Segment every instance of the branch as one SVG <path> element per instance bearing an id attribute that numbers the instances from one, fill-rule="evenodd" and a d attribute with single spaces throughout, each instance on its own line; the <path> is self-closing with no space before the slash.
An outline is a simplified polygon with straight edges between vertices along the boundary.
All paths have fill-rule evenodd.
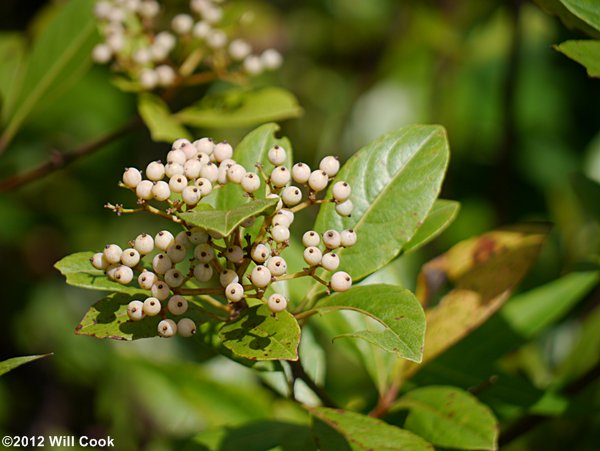
<path id="1" fill-rule="evenodd" d="M 292 371 L 292 375 L 294 379 L 299 379 L 305 382 L 310 389 L 317 395 L 325 407 L 338 408 L 337 404 L 332 399 L 329 395 L 323 388 L 318 386 L 310 377 L 305 371 L 300 360 L 295 361 L 290 361 L 289 363 Z"/>
<path id="2" fill-rule="evenodd" d="M 25 172 L 17 174 L 0 181 L 0 192 L 4 192 L 18 188 L 26 184 L 39 179 L 55 171 L 63 168 L 82 157 L 89 155 L 125 135 L 142 124 L 141 120 L 137 117 L 121 127 L 98 139 L 87 143 L 71 151 L 61 152 L 53 150 L 48 160 L 33 168 Z"/>

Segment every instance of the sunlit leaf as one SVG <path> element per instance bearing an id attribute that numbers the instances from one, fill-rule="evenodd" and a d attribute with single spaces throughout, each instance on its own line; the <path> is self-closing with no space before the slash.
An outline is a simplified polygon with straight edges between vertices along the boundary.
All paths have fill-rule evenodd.
<path id="1" fill-rule="evenodd" d="M 571 40 L 562 43 L 556 47 L 556 49 L 567 56 L 585 67 L 589 76 L 592 77 L 600 77 L 600 41 L 596 40 Z"/>
<path id="2" fill-rule="evenodd" d="M 421 361 L 423 350 L 423 343 L 425 332 L 425 316 L 421 306 L 416 298 L 410 291 L 397 286 L 380 284 L 376 285 L 356 286 L 345 292 L 335 294 L 326 298 L 320 302 L 315 309 L 319 313 L 341 310 L 354 310 L 369 316 L 382 325 L 382 330 L 358 330 L 352 333 L 343 335 L 340 337 L 361 338 L 401 357 L 417 362 Z"/>
<path id="3" fill-rule="evenodd" d="M 437 386 L 429 386 L 410 391 L 394 404 L 391 410 L 402 409 L 408 409 L 409 413 L 404 424 L 405 428 L 426 439 L 434 445 L 449 448 L 476 450 L 493 450 L 497 449 L 498 423 L 490 409 L 468 392 L 453 387 Z"/>
<path id="4" fill-rule="evenodd" d="M 241 357 L 252 360 L 297 360 L 300 337 L 300 328 L 295 318 L 286 310 L 273 315 L 266 305 L 262 304 L 250 308 L 235 321 L 225 325 L 218 331 L 223 344 L 235 354 Z"/>
<path id="5" fill-rule="evenodd" d="M 593 27 L 597 30 L 600 30 L 600 4 L 595 0 L 560 0 L 563 5 L 573 14 Z"/>
<path id="6" fill-rule="evenodd" d="M 34 355 L 30 356 L 26 356 L 11 358 L 0 362 L 0 376 L 7 373 L 12 370 L 24 364 L 52 355 L 51 352 L 50 354 Z"/>
<path id="7" fill-rule="evenodd" d="M 442 233 L 455 219 L 460 209 L 460 203 L 454 201 L 438 199 L 435 202 L 427 217 L 412 238 L 403 246 L 403 253 L 407 253 L 418 249 L 432 240 Z"/>

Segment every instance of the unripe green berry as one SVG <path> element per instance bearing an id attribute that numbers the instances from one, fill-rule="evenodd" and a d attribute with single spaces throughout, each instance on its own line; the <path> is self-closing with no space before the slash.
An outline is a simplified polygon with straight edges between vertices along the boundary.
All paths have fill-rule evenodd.
<path id="1" fill-rule="evenodd" d="M 143 303 L 143 310 L 146 315 L 151 316 L 155 316 L 159 314 L 161 312 L 162 308 L 160 301 L 157 298 L 153 297 L 148 297 Z"/>
<path id="2" fill-rule="evenodd" d="M 127 309 L 127 313 L 130 320 L 135 321 L 139 321 L 144 318 L 145 314 L 144 315 L 143 304 L 140 300 L 134 300 L 128 303 Z"/>
<path id="3" fill-rule="evenodd" d="M 196 334 L 197 330 L 196 324 L 189 318 L 181 318 L 177 323 L 177 331 L 180 336 L 185 337 L 190 337 Z"/>
<path id="4" fill-rule="evenodd" d="M 270 181 L 273 186 L 277 188 L 283 187 L 289 183 L 291 179 L 291 175 L 289 171 L 286 167 L 282 166 L 278 166 L 273 169 L 270 175 Z"/>
<path id="5" fill-rule="evenodd" d="M 323 255 L 320 263 L 323 268 L 329 271 L 335 271 L 339 267 L 340 261 L 339 257 L 337 254 L 333 253 L 327 253 Z"/>
<path id="6" fill-rule="evenodd" d="M 304 246 L 307 247 L 314 246 L 318 246 L 320 243 L 320 237 L 318 233 L 314 231 L 311 230 L 304 233 L 302 240 Z"/>
<path id="7" fill-rule="evenodd" d="M 338 271 L 332 275 L 330 282 L 330 286 L 332 290 L 338 292 L 342 292 L 346 291 L 351 288 L 352 284 L 352 280 L 349 274 L 343 271 Z"/>
<path id="8" fill-rule="evenodd" d="M 108 264 L 115 264 L 120 262 L 121 257 L 122 253 L 122 249 L 118 245 L 114 244 L 110 244 L 105 246 L 103 253 L 105 259 Z"/>
<path id="9" fill-rule="evenodd" d="M 310 246 L 305 249 L 303 255 L 305 261 L 308 265 L 312 266 L 316 266 L 320 264 L 322 257 L 322 253 L 320 249 L 314 246 Z"/>
<path id="10" fill-rule="evenodd" d="M 173 337 L 177 332 L 177 325 L 172 319 L 166 319 L 159 322 L 157 329 L 160 336 L 166 338 Z"/>
<path id="11" fill-rule="evenodd" d="M 235 283 L 231 283 L 225 287 L 225 295 L 228 300 L 232 302 L 238 302 L 242 300 L 244 296 L 244 290 L 242 285 L 236 282 Z"/>
<path id="12" fill-rule="evenodd" d="M 341 245 L 344 247 L 350 247 L 354 245 L 356 243 L 357 239 L 357 235 L 355 231 L 351 229 L 347 229 L 349 230 L 345 230 L 340 233 L 341 241 Z"/>
<path id="13" fill-rule="evenodd" d="M 222 271 L 219 277 L 220 282 L 221 286 L 225 287 L 231 283 L 235 283 L 239 282 L 239 278 L 235 271 L 229 269 L 225 269 L 227 270 Z"/>
<path id="14" fill-rule="evenodd" d="M 138 264 L 140 260 L 140 254 L 135 248 L 129 248 L 124 250 L 121 256 L 121 262 L 125 265 L 132 268 Z"/>
<path id="15" fill-rule="evenodd" d="M 140 287 L 141 288 L 145 290 L 151 290 L 151 289 L 155 282 L 159 281 L 158 280 L 157 276 L 152 272 L 145 270 L 143 270 L 138 277 L 138 283 Z"/>
<path id="16" fill-rule="evenodd" d="M 339 181 L 334 184 L 332 188 L 332 194 L 335 201 L 339 203 L 343 202 L 349 198 L 351 194 L 351 187 L 347 182 L 343 181 Z"/>
<path id="17" fill-rule="evenodd" d="M 154 248 L 154 240 L 149 234 L 143 233 L 136 237 L 134 243 L 134 247 L 141 255 L 145 255 L 151 253 Z"/>
<path id="18" fill-rule="evenodd" d="M 152 296 L 162 301 L 167 299 L 170 294 L 170 287 L 165 282 L 158 280 L 153 285 L 151 289 Z"/>
<path id="19" fill-rule="evenodd" d="M 312 191 L 317 192 L 324 190 L 327 186 L 328 182 L 328 177 L 327 173 L 321 170 L 314 170 L 310 175 L 308 181 L 308 185 Z"/>
<path id="20" fill-rule="evenodd" d="M 287 270 L 287 264 L 284 258 L 280 256 L 274 256 L 268 259 L 267 265 L 266 265 L 272 276 L 280 276 L 285 274 Z"/>
<path id="21" fill-rule="evenodd" d="M 171 189 L 168 183 L 164 181 L 160 180 L 155 182 L 153 186 L 152 191 L 153 198 L 157 200 L 162 202 L 168 200 L 171 195 Z"/>
<path id="22" fill-rule="evenodd" d="M 207 263 L 205 264 L 199 264 L 194 267 L 194 276 L 198 281 L 203 282 L 207 282 L 212 278 L 213 274 L 213 270 L 211 266 Z"/>
<path id="23" fill-rule="evenodd" d="M 172 268 L 173 265 L 171 259 L 164 253 L 159 253 L 153 258 L 152 263 L 153 270 L 158 274 L 165 274 L 168 270 Z"/>
<path id="24" fill-rule="evenodd" d="M 323 233 L 323 242 L 325 246 L 329 249 L 335 249 L 341 246 L 341 238 L 340 233 L 334 230 L 329 230 Z"/>
<path id="25" fill-rule="evenodd" d="M 182 285 L 184 281 L 184 276 L 177 268 L 173 268 L 169 270 L 164 274 L 164 279 L 167 284 L 171 287 L 178 287 Z"/>
<path id="26" fill-rule="evenodd" d="M 169 312 L 174 315 L 181 315 L 185 313 L 188 309 L 188 302 L 186 298 L 180 295 L 173 295 L 169 300 L 167 306 Z"/>
<path id="27" fill-rule="evenodd" d="M 142 181 L 142 177 L 141 173 L 138 169 L 134 168 L 126 168 L 122 176 L 122 180 L 125 185 L 130 188 L 136 188 L 138 184 Z"/>
<path id="28" fill-rule="evenodd" d="M 320 163 L 319 168 L 324 172 L 330 177 L 334 177 L 339 171 L 340 165 L 338 158 L 333 156 L 327 156 L 322 159 Z"/>
<path id="29" fill-rule="evenodd" d="M 252 284 L 258 288 L 263 288 L 267 286 L 271 281 L 271 274 L 268 268 L 262 265 L 257 265 L 252 271 L 250 277 Z"/>
<path id="30" fill-rule="evenodd" d="M 163 230 L 156 234 L 154 242 L 156 246 L 159 250 L 165 251 L 173 244 L 174 240 L 174 236 L 168 230 Z"/>
<path id="31" fill-rule="evenodd" d="M 271 251 L 269 247 L 262 243 L 259 243 L 254 246 L 251 253 L 251 256 L 254 261 L 258 263 L 263 263 L 269 258 Z"/>
<path id="32" fill-rule="evenodd" d="M 267 155 L 268 159 L 273 165 L 277 166 L 281 165 L 285 162 L 286 158 L 286 152 L 284 148 L 280 146 L 276 145 L 269 150 Z"/>
<path id="33" fill-rule="evenodd" d="M 109 264 L 107 260 L 105 258 L 103 252 L 98 252 L 100 253 L 95 253 L 90 259 L 90 261 L 93 267 L 99 270 L 103 270 L 107 268 Z"/>
<path id="34" fill-rule="evenodd" d="M 287 299 L 282 295 L 277 293 L 273 293 L 269 298 L 267 302 L 267 306 L 271 312 L 276 313 L 283 311 L 287 308 Z"/>
<path id="35" fill-rule="evenodd" d="M 296 163 L 292 168 L 292 177 L 295 182 L 304 186 L 308 181 L 311 174 L 311 170 L 309 166 L 304 163 Z"/>

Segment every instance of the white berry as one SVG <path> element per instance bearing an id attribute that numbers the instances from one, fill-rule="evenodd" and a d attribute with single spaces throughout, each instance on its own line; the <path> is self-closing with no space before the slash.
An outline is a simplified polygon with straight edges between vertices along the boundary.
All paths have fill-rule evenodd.
<path id="1" fill-rule="evenodd" d="M 334 230 L 329 230 L 324 233 L 323 234 L 323 242 L 328 249 L 335 249 L 341 246 L 341 238 L 340 233 Z"/>
<path id="2" fill-rule="evenodd" d="M 351 288 L 352 284 L 352 280 L 349 274 L 343 271 L 338 271 L 332 275 L 331 279 L 330 284 L 331 289 L 337 292 L 341 292 L 346 291 Z"/>
<path id="3" fill-rule="evenodd" d="M 308 265 L 312 266 L 316 266 L 320 264 L 322 257 L 322 253 L 320 249 L 314 246 L 310 246 L 305 249 L 303 255 L 305 261 Z"/>
<path id="4" fill-rule="evenodd" d="M 308 184 L 311 190 L 317 192 L 324 190 L 327 186 L 328 182 L 328 177 L 327 173 L 321 170 L 314 170 L 310 175 L 308 180 Z"/>
<path id="5" fill-rule="evenodd" d="M 235 245 L 228 248 L 227 249 L 224 254 L 227 259 L 231 262 L 236 264 L 241 262 L 244 256 L 244 252 L 240 246 Z"/>
<path id="6" fill-rule="evenodd" d="M 339 171 L 340 165 L 338 158 L 333 156 L 327 156 L 322 159 L 318 167 L 330 177 L 334 177 Z"/>
<path id="7" fill-rule="evenodd" d="M 230 167 L 227 171 L 227 179 L 231 182 L 238 184 L 241 183 L 242 180 L 246 172 L 245 168 L 242 165 L 238 164 L 234 164 L 234 165 Z"/>
<path id="8" fill-rule="evenodd" d="M 206 196 L 211 193 L 213 188 L 212 185 L 211 181 L 207 178 L 201 177 L 202 178 L 198 178 L 195 182 L 195 186 L 199 189 L 202 196 Z"/>
<path id="9" fill-rule="evenodd" d="M 273 49 L 267 49 L 261 54 L 260 58 L 265 68 L 272 70 L 276 69 L 280 67 L 283 61 L 281 54 L 277 51 Z"/>
<path id="10" fill-rule="evenodd" d="M 351 229 L 347 229 L 349 230 L 345 230 L 340 233 L 341 241 L 341 245 L 344 247 L 350 247 L 354 245 L 356 243 L 357 239 L 357 235 L 355 231 Z"/>
<path id="11" fill-rule="evenodd" d="M 271 235 L 274 240 L 279 243 L 285 242 L 285 241 L 289 240 L 290 234 L 290 232 L 288 228 L 281 225 L 275 225 L 271 230 Z"/>
<path id="12" fill-rule="evenodd" d="M 229 301 L 233 302 L 237 302 L 241 301 L 244 295 L 244 290 L 242 285 L 236 282 L 228 284 L 225 290 L 225 295 Z"/>
<path id="13" fill-rule="evenodd" d="M 154 248 L 154 240 L 149 234 L 143 233 L 136 237 L 134 243 L 134 247 L 141 255 L 145 255 L 151 252 Z"/>
<path id="14" fill-rule="evenodd" d="M 159 161 L 154 161 L 149 163 L 145 170 L 146 176 L 149 180 L 156 181 L 162 180 L 165 175 L 165 166 Z"/>
<path id="15" fill-rule="evenodd" d="M 184 169 L 183 165 L 182 165 L 178 163 L 167 163 L 167 165 L 165 165 L 165 176 L 170 179 L 171 178 L 177 175 L 184 175 L 185 170 Z"/>
<path id="16" fill-rule="evenodd" d="M 181 318 L 177 323 L 177 332 L 180 336 L 185 337 L 190 337 L 197 333 L 197 329 L 196 324 L 189 318 Z"/>
<path id="17" fill-rule="evenodd" d="M 225 287 L 231 283 L 235 283 L 239 282 L 239 278 L 237 274 L 232 270 L 227 269 L 223 271 L 222 271 L 220 275 L 219 276 L 220 284 L 224 287 Z"/>
<path id="18" fill-rule="evenodd" d="M 196 205 L 200 201 L 202 196 L 200 189 L 196 186 L 186 186 L 183 190 L 181 194 L 183 202 L 188 206 L 192 207 Z"/>
<path id="19" fill-rule="evenodd" d="M 186 14 L 178 14 L 172 19 L 171 26 L 174 31 L 179 34 L 185 34 L 191 31 L 194 24 L 193 19 L 190 15 Z"/>
<path id="20" fill-rule="evenodd" d="M 170 258 L 164 253 L 159 253 L 154 257 L 152 262 L 153 270 L 158 274 L 163 274 L 167 272 L 172 266 L 172 262 Z"/>
<path id="21" fill-rule="evenodd" d="M 102 270 L 106 269 L 108 267 L 109 263 L 104 256 L 105 255 L 101 252 L 97 253 L 95 253 L 90 259 L 91 262 L 93 267 L 97 269 Z"/>
<path id="22" fill-rule="evenodd" d="M 249 44 L 245 41 L 241 39 L 235 39 L 230 43 L 229 48 L 229 53 L 234 60 L 240 61 L 247 57 L 251 52 L 251 48 Z"/>
<path id="23" fill-rule="evenodd" d="M 277 166 L 281 165 L 285 162 L 286 158 L 286 152 L 284 148 L 280 146 L 276 145 L 269 150 L 267 155 L 268 159 L 273 165 Z"/>
<path id="24" fill-rule="evenodd" d="M 152 272 L 151 271 L 143 270 L 138 277 L 138 284 L 142 289 L 147 290 L 151 290 L 151 289 L 154 284 L 158 279 L 156 275 Z"/>
<path id="25" fill-rule="evenodd" d="M 258 288 L 264 288 L 270 283 L 271 279 L 271 273 L 267 267 L 262 265 L 257 265 L 252 271 L 250 277 L 252 284 Z"/>
<path id="26" fill-rule="evenodd" d="M 146 315 L 151 316 L 155 316 L 159 314 L 161 312 L 162 308 L 160 301 L 157 298 L 153 297 L 148 297 L 143 303 L 143 310 Z"/>
<path id="27" fill-rule="evenodd" d="M 174 315 L 181 315 L 185 313 L 188 309 L 188 302 L 186 298 L 180 295 L 175 295 L 170 298 L 168 302 L 167 307 L 170 313 Z"/>
<path id="28" fill-rule="evenodd" d="M 184 175 L 189 179 L 197 179 L 200 175 L 201 170 L 203 165 L 199 159 L 195 158 L 187 161 L 184 165 Z"/>
<path id="29" fill-rule="evenodd" d="M 170 245 L 174 242 L 174 237 L 168 230 L 164 230 L 157 233 L 154 241 L 156 246 L 159 250 L 166 251 Z"/>
<path id="30" fill-rule="evenodd" d="M 138 184 L 142 181 L 142 174 L 138 169 L 134 168 L 126 168 L 122 176 L 122 180 L 125 185 L 130 188 L 136 188 Z"/>
<path id="31" fill-rule="evenodd" d="M 140 259 L 140 253 L 136 249 L 132 248 L 124 249 L 121 258 L 121 262 L 125 265 L 129 267 L 135 267 L 139 263 Z"/>
<path id="32" fill-rule="evenodd" d="M 267 303 L 267 307 L 274 313 L 281 312 L 287 308 L 287 299 L 282 295 L 277 293 L 273 293 L 269 298 Z"/>
<path id="33" fill-rule="evenodd" d="M 161 337 L 168 338 L 174 336 L 177 332 L 177 325 L 173 320 L 169 319 L 164 320 L 160 321 L 157 328 L 158 332 Z"/>
<path id="34" fill-rule="evenodd" d="M 170 268 L 164 275 L 164 279 L 167 284 L 171 287 L 178 287 L 182 285 L 184 281 L 184 276 L 179 270 L 175 268 Z"/>
<path id="35" fill-rule="evenodd" d="M 200 244 L 207 243 L 209 237 L 208 233 L 204 230 L 200 228 L 196 227 L 195 227 L 191 229 L 191 234 L 190 232 L 189 239 L 191 244 L 196 245 Z"/>
<path id="36" fill-rule="evenodd" d="M 329 271 L 334 271 L 339 267 L 340 261 L 339 257 L 337 254 L 333 253 L 327 253 L 323 255 L 320 263 L 323 268 Z"/>
<path id="37" fill-rule="evenodd" d="M 289 171 L 286 167 L 282 166 L 277 166 L 272 170 L 270 177 L 270 181 L 273 186 L 277 188 L 283 187 L 289 183 L 291 179 L 291 175 Z"/>
<path id="38" fill-rule="evenodd" d="M 110 244 L 105 246 L 103 253 L 104 257 L 109 264 L 115 264 L 120 262 L 121 257 L 122 253 L 122 249 L 118 245 L 114 244 Z"/>
<path id="39" fill-rule="evenodd" d="M 127 313 L 129 318 L 133 321 L 139 321 L 144 318 L 143 303 L 138 300 L 134 300 L 128 303 L 127 309 Z"/>
<path id="40" fill-rule="evenodd" d="M 241 186 L 244 191 L 248 193 L 253 193 L 257 191 L 260 187 L 261 182 L 257 174 L 251 172 L 247 172 L 243 177 L 241 181 Z"/>
<path id="41" fill-rule="evenodd" d="M 353 205 L 352 201 L 349 199 L 345 201 L 336 205 L 335 209 L 338 214 L 342 216 L 350 216 L 353 210 Z"/>
<path id="42" fill-rule="evenodd" d="M 194 257 L 202 263 L 208 263 L 215 257 L 214 250 L 211 245 L 207 243 L 203 243 L 196 246 L 194 250 Z"/>
<path id="43" fill-rule="evenodd" d="M 309 166 L 304 163 L 296 163 L 292 168 L 292 177 L 295 182 L 303 185 L 307 183 L 311 174 L 311 170 Z"/>
<path id="44" fill-rule="evenodd" d="M 153 197 L 153 192 L 152 192 L 154 184 L 149 180 L 142 180 L 135 188 L 136 192 L 136 196 L 140 199 L 145 200 L 151 200 Z"/>
<path id="45" fill-rule="evenodd" d="M 170 190 L 176 193 L 181 193 L 188 184 L 188 182 L 187 178 L 183 175 L 175 175 L 170 178 L 169 183 Z"/>
<path id="46" fill-rule="evenodd" d="M 201 282 L 205 282 L 209 281 L 212 277 L 213 273 L 213 270 L 211 266 L 207 263 L 205 264 L 200 264 L 195 266 L 194 269 L 194 276 L 197 280 Z"/>
<path id="47" fill-rule="evenodd" d="M 130 283 L 133 279 L 133 270 L 128 266 L 122 265 L 117 268 L 114 274 L 114 279 L 119 283 L 125 285 Z"/>
<path id="48" fill-rule="evenodd" d="M 155 199 L 159 201 L 165 201 L 169 199 L 171 195 L 171 189 L 168 183 L 164 181 L 160 180 L 155 183 L 152 189 L 152 194 Z"/>
<path id="49" fill-rule="evenodd" d="M 151 288 L 151 290 L 152 296 L 162 301 L 167 299 L 169 297 L 170 293 L 170 288 L 165 282 L 161 281 L 156 281 Z"/>
<path id="50" fill-rule="evenodd" d="M 254 246 L 251 253 L 251 256 L 254 261 L 258 263 L 264 263 L 269 257 L 271 251 L 269 247 L 262 243 L 259 243 Z"/>
<path id="51" fill-rule="evenodd" d="M 336 202 L 343 202 L 349 198 L 351 194 L 351 187 L 347 182 L 343 181 L 339 181 L 334 184 L 332 188 L 332 193 L 333 197 Z"/>
<path id="52" fill-rule="evenodd" d="M 307 247 L 314 246 L 318 246 L 320 243 L 320 237 L 318 233 L 314 231 L 308 231 L 304 233 L 302 240 L 304 246 Z"/>
<path id="53" fill-rule="evenodd" d="M 292 207 L 298 204 L 302 199 L 302 193 L 300 189 L 295 186 L 287 186 L 283 191 L 281 197 L 284 204 L 289 207 Z"/>
<path id="54" fill-rule="evenodd" d="M 284 258 L 278 256 L 274 256 L 269 259 L 267 263 L 267 267 L 273 276 L 280 276 L 285 274 L 287 270 L 287 264 Z"/>
<path id="55" fill-rule="evenodd" d="M 233 155 L 233 148 L 228 142 L 222 142 L 215 145 L 213 151 L 214 156 L 216 161 L 220 163 L 227 159 L 231 159 Z"/>

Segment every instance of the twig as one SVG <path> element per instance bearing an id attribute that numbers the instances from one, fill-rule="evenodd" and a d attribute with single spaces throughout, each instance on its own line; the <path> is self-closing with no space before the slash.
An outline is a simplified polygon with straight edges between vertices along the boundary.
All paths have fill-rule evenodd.
<path id="1" fill-rule="evenodd" d="M 319 398 L 325 407 L 337 408 L 337 405 L 323 388 L 318 386 L 310 377 L 305 371 L 300 360 L 289 362 L 292 373 L 293 378 L 302 380 Z"/>
<path id="2" fill-rule="evenodd" d="M 0 181 L 0 192 L 5 192 L 22 186 L 33 181 L 35 181 L 57 170 L 65 167 L 71 163 L 85 156 L 93 153 L 101 148 L 122 137 L 142 124 L 141 120 L 136 117 L 128 123 L 117 129 L 98 139 L 85 144 L 71 151 L 65 152 L 53 151 L 48 160 L 33 168 L 25 172 L 12 176 Z"/>

